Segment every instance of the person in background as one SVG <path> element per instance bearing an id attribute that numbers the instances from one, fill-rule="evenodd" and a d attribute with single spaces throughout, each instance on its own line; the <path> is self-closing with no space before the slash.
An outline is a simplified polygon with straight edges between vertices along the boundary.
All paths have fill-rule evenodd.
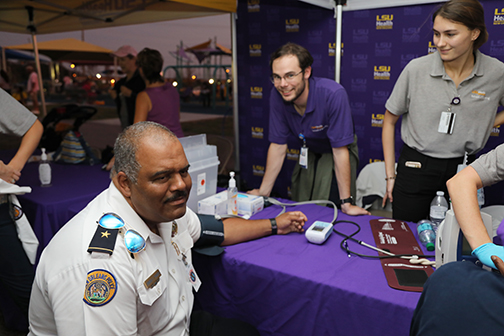
<path id="1" fill-rule="evenodd" d="M 500 274 L 495 272 L 490 272 L 481 268 L 470 262 L 453 262 L 439 267 L 427 281 L 413 317 L 411 328 L 411 335 L 504 335 L 504 322 L 502 318 L 504 303 L 504 247 L 494 244 L 488 234 L 482 219 L 477 199 L 477 189 L 494 184 L 504 179 L 504 144 L 491 151 L 481 156 L 469 166 L 465 168 L 447 182 L 447 186 L 451 196 L 453 209 L 457 220 L 464 235 L 472 249 L 472 254 L 478 258 L 480 262 L 489 267 L 500 270 Z"/>
<path id="2" fill-rule="evenodd" d="M 32 102 L 32 112 L 36 114 L 40 113 L 39 112 L 38 97 L 38 93 L 40 89 L 39 85 L 38 76 L 36 72 L 33 67 L 34 66 L 29 65 L 26 67 L 26 71 L 29 75 L 27 83 L 27 90 L 28 96 Z"/>
<path id="3" fill-rule="evenodd" d="M 312 77 L 312 68 L 313 58 L 307 49 L 294 43 L 288 43 L 275 50 L 270 59 L 270 66 L 272 71 L 271 80 L 274 85 L 270 98 L 270 129 L 269 138 L 270 144 L 267 155 L 266 170 L 260 188 L 248 192 L 255 195 L 269 196 L 283 164 L 287 148 L 288 136 L 305 137 L 299 141 L 301 157 L 303 157 L 303 148 L 307 148 L 307 169 L 301 168 L 301 163 L 295 167 L 292 177 L 291 192 L 294 201 L 316 200 L 331 200 L 345 213 L 351 215 L 370 214 L 366 210 L 354 205 L 351 190 L 355 190 L 355 176 L 358 163 L 358 153 L 352 117 L 347 95 L 345 89 L 333 80 Z"/>
<path id="4" fill-rule="evenodd" d="M 137 51 L 132 47 L 128 45 L 124 45 L 111 55 L 117 56 L 119 65 L 126 76 L 117 81 L 112 89 L 109 90 L 109 93 L 116 103 L 118 115 L 123 129 L 133 123 L 135 111 L 135 104 L 138 93 L 145 89 L 145 84 L 138 71 L 136 61 Z"/>
<path id="5" fill-rule="evenodd" d="M 134 123 L 142 121 L 153 121 L 165 126 L 179 138 L 184 136 L 180 122 L 180 98 L 177 89 L 170 83 L 165 81 L 161 74 L 163 63 L 163 59 L 158 50 L 144 48 L 137 56 L 137 64 L 139 72 L 145 83 L 146 89 L 138 94 L 136 103 Z"/>
<path id="6" fill-rule="evenodd" d="M 473 155 L 483 148 L 489 138 L 492 128 L 502 122 L 503 111 L 496 116 L 498 105 L 504 105 L 504 86 L 502 82 L 504 75 L 504 64 L 498 60 L 485 55 L 478 50 L 488 39 L 483 7 L 477 0 L 450 0 L 440 6 L 433 15 L 433 40 L 438 52 L 411 61 L 401 73 L 387 102 L 382 132 L 382 141 L 386 172 L 387 187 L 383 202 L 384 206 L 387 200 L 392 201 L 393 218 L 416 222 L 429 216 L 430 204 L 437 191 L 444 191 L 446 198 L 449 198 L 446 182 L 457 172 L 457 166 L 462 163 L 465 155 Z M 395 169 L 395 124 L 402 114 L 401 136 L 404 145 L 397 163 L 397 176 Z"/>
<path id="7" fill-rule="evenodd" d="M 153 122 L 146 121 L 132 124 L 118 136 L 114 149 L 116 157 L 110 186 L 93 200 L 55 235 L 42 254 L 36 273 L 30 304 L 30 335 L 192 335 L 259 335 L 255 328 L 244 322 L 216 317 L 209 313 L 193 310 L 193 289 L 197 291 L 201 283 L 192 265 L 192 250 L 217 248 L 273 234 L 286 234 L 292 232 L 302 232 L 306 217 L 301 211 L 289 212 L 270 220 L 247 220 L 240 218 L 229 218 L 219 221 L 213 216 L 199 216 L 186 206 L 192 184 L 188 171 L 189 165 L 182 146 L 176 136 L 165 127 Z"/>
<path id="8" fill-rule="evenodd" d="M 6 183 L 0 184 L 0 235 L 2 243 L 0 245 L 0 290 L 10 296 L 24 316 L 26 328 L 28 324 L 28 308 L 31 289 L 34 276 L 34 269 L 19 239 L 16 224 L 16 218 L 12 218 L 13 209 L 8 192 L 3 190 L 8 184 L 14 184 L 19 180 L 23 167 L 37 146 L 43 133 L 43 127 L 35 115 L 28 110 L 6 92 L 0 89 L 0 133 L 16 135 L 22 138 L 21 144 L 13 158 L 6 164 L 0 160 L 0 178 Z M 2 312 L 13 308 L 1 306 Z"/>

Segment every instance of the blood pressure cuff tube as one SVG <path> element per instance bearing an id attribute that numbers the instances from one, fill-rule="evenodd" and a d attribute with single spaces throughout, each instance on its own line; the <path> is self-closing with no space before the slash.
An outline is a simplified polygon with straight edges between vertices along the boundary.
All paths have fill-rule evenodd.
<path id="1" fill-rule="evenodd" d="M 197 214 L 201 224 L 201 236 L 196 242 L 193 248 L 193 251 L 205 255 L 211 256 L 215 256 L 219 255 L 225 251 L 220 245 L 224 239 L 224 229 L 222 220 L 218 220 L 213 216 L 209 215 L 205 215 Z"/>

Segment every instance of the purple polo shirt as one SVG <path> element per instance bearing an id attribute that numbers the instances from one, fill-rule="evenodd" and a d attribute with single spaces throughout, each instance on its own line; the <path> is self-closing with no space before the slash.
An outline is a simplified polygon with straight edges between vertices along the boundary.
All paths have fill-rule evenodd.
<path id="1" fill-rule="evenodd" d="M 270 97 L 270 108 L 269 141 L 278 144 L 286 144 L 289 136 L 297 137 L 301 132 L 305 137 L 309 150 L 316 153 L 331 153 L 332 149 L 349 145 L 353 142 L 354 134 L 354 127 L 348 97 L 344 88 L 333 80 L 323 78 L 311 77 L 309 81 L 309 93 L 305 115 L 301 117 L 292 104 L 284 101 L 277 89 L 273 87 Z M 299 140 L 301 147 L 303 141 Z"/>

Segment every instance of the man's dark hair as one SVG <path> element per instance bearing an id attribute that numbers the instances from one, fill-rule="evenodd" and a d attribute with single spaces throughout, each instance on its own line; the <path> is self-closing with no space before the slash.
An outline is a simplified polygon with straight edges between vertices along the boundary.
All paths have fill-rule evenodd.
<path id="1" fill-rule="evenodd" d="M 272 70 L 273 61 L 281 57 L 288 55 L 293 55 L 297 57 L 301 68 L 304 72 L 305 69 L 313 64 L 313 58 L 307 49 L 297 44 L 289 42 L 280 47 L 271 55 L 270 60 L 270 69 Z"/>
<path id="2" fill-rule="evenodd" d="M 479 29 L 480 33 L 478 37 L 473 44 L 473 49 L 475 50 L 480 48 L 488 39 L 488 34 L 485 23 L 484 10 L 480 2 L 476 0 L 450 0 L 438 8 L 433 15 L 433 22 L 438 15 L 446 19 L 466 26 L 470 30 Z"/>
<path id="3" fill-rule="evenodd" d="M 159 51 L 154 49 L 144 48 L 137 56 L 136 62 L 137 66 L 141 68 L 144 76 L 150 83 L 160 82 L 164 82 L 164 78 L 160 74 L 162 70 L 163 63 L 163 59 Z"/>

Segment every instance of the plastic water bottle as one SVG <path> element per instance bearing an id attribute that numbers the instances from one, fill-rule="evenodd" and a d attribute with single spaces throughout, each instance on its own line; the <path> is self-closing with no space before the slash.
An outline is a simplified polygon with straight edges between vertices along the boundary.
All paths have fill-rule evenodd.
<path id="1" fill-rule="evenodd" d="M 419 239 L 424 246 L 426 246 L 427 250 L 429 251 L 433 251 L 435 246 L 436 234 L 432 226 L 432 225 L 431 221 L 427 220 L 422 220 L 417 223 L 417 231 Z"/>
<path id="2" fill-rule="evenodd" d="M 41 160 L 39 166 L 39 177 L 41 184 L 41 186 L 49 186 L 51 183 L 51 167 L 48 160 L 45 148 L 41 148 L 42 152 L 41 156 Z"/>
<path id="3" fill-rule="evenodd" d="M 227 194 L 228 202 L 228 214 L 236 215 L 238 214 L 237 207 L 237 201 L 238 191 L 236 185 L 236 181 L 234 178 L 235 174 L 234 172 L 230 172 L 230 178 L 228 186 Z"/>
<path id="4" fill-rule="evenodd" d="M 444 191 L 437 191 L 436 196 L 432 201 L 430 207 L 430 220 L 434 230 L 436 232 L 438 227 L 445 218 L 448 208 L 448 204 L 444 196 Z"/>

